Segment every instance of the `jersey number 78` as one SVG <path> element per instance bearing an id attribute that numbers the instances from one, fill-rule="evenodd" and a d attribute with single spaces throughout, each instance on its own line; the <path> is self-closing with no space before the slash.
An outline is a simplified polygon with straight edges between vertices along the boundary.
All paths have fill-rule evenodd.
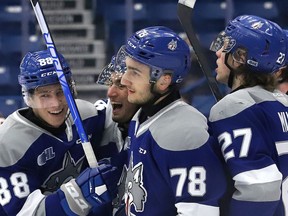
<path id="1" fill-rule="evenodd" d="M 206 182 L 205 184 L 206 178 L 206 171 L 204 167 L 197 166 L 193 167 L 189 170 L 186 168 L 178 168 L 170 169 L 170 177 L 179 176 L 179 178 L 176 189 L 176 196 L 178 197 L 182 196 L 184 186 L 188 176 L 188 178 L 189 183 L 188 184 L 188 193 L 192 196 L 201 196 L 205 195 L 206 191 Z"/>

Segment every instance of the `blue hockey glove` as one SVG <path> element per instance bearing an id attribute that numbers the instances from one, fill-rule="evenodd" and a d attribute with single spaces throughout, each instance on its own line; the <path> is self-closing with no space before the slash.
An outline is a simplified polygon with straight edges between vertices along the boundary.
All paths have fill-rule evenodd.
<path id="1" fill-rule="evenodd" d="M 104 158 L 98 161 L 98 164 L 99 166 L 103 164 L 109 164 L 107 165 L 111 164 L 111 158 L 109 157 L 105 158 Z"/>
<path id="2" fill-rule="evenodd" d="M 115 198 L 117 191 L 117 183 L 118 179 L 115 176 L 116 168 L 108 164 L 102 164 L 96 168 L 88 168 L 85 170 L 75 179 L 70 180 L 68 183 L 62 185 L 58 191 L 61 198 L 61 204 L 66 214 L 71 215 L 88 215 L 92 211 L 96 211 L 96 209 L 101 207 L 110 202 Z"/>

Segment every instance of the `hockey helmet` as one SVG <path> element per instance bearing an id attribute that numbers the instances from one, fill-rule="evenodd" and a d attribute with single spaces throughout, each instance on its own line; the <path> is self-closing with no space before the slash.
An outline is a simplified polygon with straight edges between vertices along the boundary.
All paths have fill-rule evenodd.
<path id="1" fill-rule="evenodd" d="M 225 31 L 220 33 L 216 40 L 213 41 L 210 48 L 212 51 L 216 51 L 223 46 L 223 52 L 231 53 L 234 59 L 239 62 L 246 65 L 252 72 L 267 73 L 272 73 L 277 71 L 284 66 L 286 59 L 286 51 L 287 39 L 284 32 L 276 23 L 260 17 L 251 15 L 243 15 L 237 17 L 229 23 L 225 29 Z M 240 49 L 244 50 L 246 56 L 244 61 L 240 56 L 238 52 Z"/>
<path id="2" fill-rule="evenodd" d="M 58 77 L 53 63 L 53 60 L 48 50 L 42 50 L 44 51 L 28 52 L 24 57 L 20 65 L 20 73 L 18 76 L 18 81 L 21 86 L 23 90 L 27 90 L 34 89 L 38 87 L 53 84 L 59 83 Z M 64 57 L 58 52 L 58 57 L 62 66 L 63 72 L 67 80 L 70 81 L 72 74 L 69 66 Z"/>
<path id="3" fill-rule="evenodd" d="M 186 42 L 175 33 L 175 32 L 168 28 L 163 26 L 155 26 L 151 27 L 148 27 L 138 31 L 127 39 L 126 45 L 123 46 L 119 51 L 117 55 L 117 64 L 122 61 L 127 55 L 135 60 L 147 65 L 151 68 L 150 81 L 155 82 L 160 78 L 162 74 L 171 72 L 172 76 L 172 83 L 180 83 L 188 72 L 191 64 L 190 59 L 190 52 L 189 47 Z"/>

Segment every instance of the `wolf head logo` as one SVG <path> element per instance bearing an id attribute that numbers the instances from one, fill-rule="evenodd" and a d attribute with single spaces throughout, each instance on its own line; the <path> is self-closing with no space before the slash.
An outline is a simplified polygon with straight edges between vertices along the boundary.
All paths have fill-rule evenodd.
<path id="1" fill-rule="evenodd" d="M 120 179 L 120 184 L 118 190 L 119 194 L 119 198 L 124 196 L 126 207 L 126 214 L 127 216 L 131 216 L 133 215 L 130 211 L 132 205 L 134 205 L 135 209 L 135 211 L 140 212 L 144 211 L 144 205 L 146 201 L 147 197 L 147 193 L 146 190 L 143 185 L 143 165 L 141 161 L 137 165 L 133 166 L 133 154 L 131 154 L 129 165 L 129 168 L 125 165 L 123 169 L 122 175 Z"/>
<path id="2" fill-rule="evenodd" d="M 44 182 L 41 187 L 41 191 L 42 190 L 44 194 L 50 194 L 57 190 L 62 184 L 67 182 L 73 178 L 76 178 L 79 174 L 81 170 L 84 158 L 85 157 L 82 158 L 77 162 L 74 161 L 69 152 L 65 155 L 65 157 L 63 161 L 63 165 L 61 169 L 51 174 Z"/>

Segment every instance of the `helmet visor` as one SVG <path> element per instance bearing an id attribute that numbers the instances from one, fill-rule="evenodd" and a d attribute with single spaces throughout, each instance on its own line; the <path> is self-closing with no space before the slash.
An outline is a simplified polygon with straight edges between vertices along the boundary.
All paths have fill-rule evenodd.
<path id="1" fill-rule="evenodd" d="M 214 40 L 214 42 L 213 40 L 210 46 L 210 50 L 214 52 L 216 52 L 222 48 L 224 43 L 225 33 L 224 31 L 221 31 Z"/>
<path id="2" fill-rule="evenodd" d="M 222 52 L 224 52 L 228 53 L 233 49 L 236 44 L 236 40 L 229 36 L 226 36 L 225 32 L 223 31 L 219 33 L 215 40 L 211 43 L 210 48 L 211 51 L 216 52 L 222 48 L 223 48 Z"/>
<path id="3" fill-rule="evenodd" d="M 109 63 L 108 65 L 104 67 L 99 75 L 97 80 L 96 82 L 97 84 L 110 86 L 111 84 L 111 75 L 113 71 L 114 73 L 114 65 L 113 67 L 112 63 Z"/>
<path id="4" fill-rule="evenodd" d="M 44 109 L 55 107 L 62 107 L 67 106 L 67 103 L 65 94 L 60 83 L 55 83 L 57 84 L 52 84 L 43 86 L 35 87 L 37 88 L 28 90 L 24 88 L 22 88 L 22 92 L 23 98 L 28 107 L 39 109 L 43 108 Z M 73 96 L 76 96 L 75 83 L 72 79 L 69 82 L 69 87 L 71 92 Z"/>
<path id="5" fill-rule="evenodd" d="M 99 84 L 103 85 L 112 86 L 114 82 L 114 80 L 121 80 L 123 73 L 125 73 L 126 69 L 125 58 L 123 61 L 119 61 L 119 63 L 118 65 L 117 58 L 117 57 L 114 58 L 116 59 L 112 61 L 105 67 L 103 69 L 99 75 L 97 80 L 96 83 Z"/>
<path id="6" fill-rule="evenodd" d="M 127 53 L 125 49 L 127 47 L 124 45 L 122 46 L 121 47 L 117 53 L 115 61 L 115 69 L 116 71 L 121 73 L 125 73 L 127 69 L 126 64 L 126 58 L 127 56 L 132 58 L 134 57 L 128 54 L 130 53 Z"/>

